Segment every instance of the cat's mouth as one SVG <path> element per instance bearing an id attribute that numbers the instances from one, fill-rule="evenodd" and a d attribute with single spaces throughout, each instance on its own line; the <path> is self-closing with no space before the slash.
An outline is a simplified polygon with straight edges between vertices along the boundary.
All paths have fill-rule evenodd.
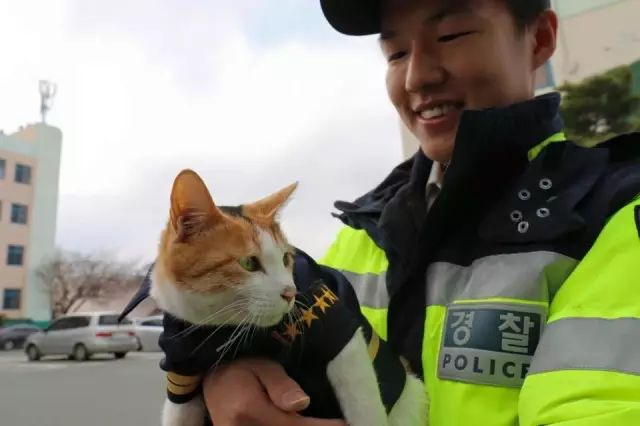
<path id="1" fill-rule="evenodd" d="M 261 315 L 256 320 L 255 325 L 261 327 L 270 327 L 276 325 L 282 321 L 287 315 L 291 311 L 288 309 L 285 311 L 273 312 Z"/>

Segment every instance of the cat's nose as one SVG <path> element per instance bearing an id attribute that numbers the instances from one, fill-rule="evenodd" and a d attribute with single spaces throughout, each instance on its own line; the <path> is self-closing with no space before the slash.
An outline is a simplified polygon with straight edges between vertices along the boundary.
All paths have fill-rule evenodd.
<path id="1" fill-rule="evenodd" d="M 296 292 L 296 288 L 294 287 L 287 287 L 282 291 L 281 296 L 287 303 L 291 303 L 291 301 L 295 298 Z"/>

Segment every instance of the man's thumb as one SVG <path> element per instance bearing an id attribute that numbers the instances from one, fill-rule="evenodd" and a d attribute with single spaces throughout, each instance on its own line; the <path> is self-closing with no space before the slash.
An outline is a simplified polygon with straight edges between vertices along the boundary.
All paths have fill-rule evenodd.
<path id="1" fill-rule="evenodd" d="M 303 410 L 309 406 L 310 399 L 297 383 L 288 376 L 282 366 L 272 361 L 264 360 L 255 360 L 259 362 L 252 363 L 252 371 L 261 383 L 273 403 L 281 409 L 290 412 L 297 412 Z"/>

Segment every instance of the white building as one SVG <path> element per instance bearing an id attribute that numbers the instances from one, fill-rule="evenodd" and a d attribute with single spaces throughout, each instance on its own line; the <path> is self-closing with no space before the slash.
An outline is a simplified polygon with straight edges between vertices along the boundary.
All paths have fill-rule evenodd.
<path id="1" fill-rule="evenodd" d="M 559 85 L 565 82 L 575 82 L 618 66 L 633 63 L 640 60 L 640 0 L 553 0 L 553 6 L 560 18 L 560 26 L 557 50 L 551 61 L 552 82 Z"/>
<path id="2" fill-rule="evenodd" d="M 50 316 L 49 299 L 36 273 L 39 266 L 54 254 L 62 135 L 60 130 L 45 124 L 33 124 L 25 127 L 11 135 L 0 134 L 0 314 L 8 318 L 30 318 L 37 321 L 47 321 Z"/>

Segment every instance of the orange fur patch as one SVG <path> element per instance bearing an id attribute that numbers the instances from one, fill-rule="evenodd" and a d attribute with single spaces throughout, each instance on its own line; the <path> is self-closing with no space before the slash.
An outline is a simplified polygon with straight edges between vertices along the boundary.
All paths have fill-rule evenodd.
<path id="1" fill-rule="evenodd" d="M 234 286 L 242 285 L 252 272 L 248 272 L 238 263 L 239 259 L 254 256 L 261 258 L 258 230 L 261 229 L 269 233 L 277 243 L 288 249 L 288 244 L 277 223 L 269 223 L 258 220 L 252 223 L 244 219 L 230 216 L 225 214 L 222 222 L 202 231 L 197 235 L 184 242 L 178 242 L 176 233 L 169 222 L 162 235 L 159 250 L 158 261 L 164 266 L 160 270 L 167 274 L 170 282 L 185 290 L 202 293 L 217 293 Z"/>
<path id="2" fill-rule="evenodd" d="M 201 293 L 216 293 L 224 291 L 230 287 L 242 285 L 253 272 L 247 271 L 239 264 L 238 260 L 254 256 L 261 259 L 259 235 L 258 229 L 264 230 L 284 249 L 289 250 L 288 244 L 275 218 L 277 212 L 295 190 L 296 183 L 256 202 L 243 206 L 243 212 L 250 221 L 243 218 L 229 215 L 216 207 L 206 185 L 193 170 L 184 170 L 177 176 L 172 189 L 170 217 L 161 237 L 157 262 L 161 267 L 156 269 L 156 273 L 168 275 L 160 282 L 172 282 L 181 289 Z"/>

